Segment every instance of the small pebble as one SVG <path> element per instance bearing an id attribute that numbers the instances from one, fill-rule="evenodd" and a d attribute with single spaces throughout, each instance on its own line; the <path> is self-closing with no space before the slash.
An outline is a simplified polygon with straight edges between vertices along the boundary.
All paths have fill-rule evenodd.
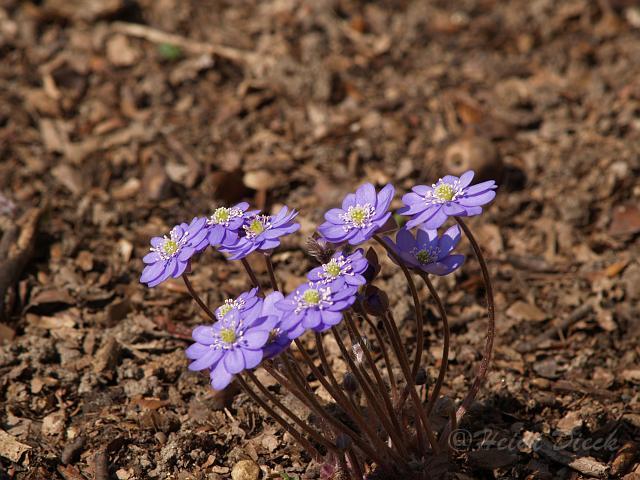
<path id="1" fill-rule="evenodd" d="M 260 469 L 258 465 L 251 460 L 242 460 L 237 463 L 234 466 L 231 473 L 232 480 L 258 480 L 260 475 Z"/>

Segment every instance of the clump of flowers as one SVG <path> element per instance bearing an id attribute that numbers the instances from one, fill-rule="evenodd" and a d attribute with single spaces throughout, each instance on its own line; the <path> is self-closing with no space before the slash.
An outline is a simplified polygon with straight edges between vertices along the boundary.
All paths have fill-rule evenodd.
<path id="1" fill-rule="evenodd" d="M 345 197 L 340 208 L 329 209 L 316 239 L 308 241 L 309 253 L 320 264 L 308 270 L 306 282 L 287 293 L 280 290 L 271 256 L 283 236 L 296 232 L 301 226 L 294 222 L 297 212 L 284 206 L 274 216 L 250 210 L 247 203 L 218 208 L 207 218 L 194 218 L 190 224 L 179 224 L 163 237 L 153 237 L 140 281 L 153 288 L 169 278 L 182 277 L 191 295 L 211 321 L 192 330 L 193 344 L 186 349 L 190 370 L 208 372 L 212 388 L 220 391 L 234 381 L 297 441 L 312 456 L 323 461 L 322 478 L 349 478 L 361 480 L 380 474 L 387 478 L 427 479 L 439 475 L 434 462 L 449 450 L 448 437 L 473 401 L 487 374 L 493 348 L 494 326 L 493 296 L 487 265 L 474 236 L 461 217 L 479 215 L 483 207 L 495 197 L 496 184 L 492 181 L 470 185 L 474 175 L 471 170 L 460 177 L 446 176 L 431 186 L 417 186 L 402 198 L 405 205 L 398 213 L 412 217 L 395 235 L 395 240 L 380 235 L 393 229 L 390 208 L 396 190 L 388 184 L 379 191 L 367 183 Z M 480 265 L 486 288 L 489 323 L 483 358 L 471 388 L 444 426 L 432 414 L 446 375 L 450 335 L 445 307 L 429 277 L 449 275 L 464 265 L 465 255 L 455 253 L 464 232 Z M 192 257 L 210 246 L 226 254 L 231 261 L 240 260 L 254 287 L 211 310 L 188 281 Z M 374 241 L 403 272 L 415 312 L 415 342 L 402 337 L 385 293 L 375 282 L 380 269 L 373 246 L 367 251 L 352 246 Z M 424 339 L 422 301 L 413 275 L 420 276 L 434 301 L 443 329 L 443 351 L 438 377 L 427 395 L 425 371 L 422 358 Z M 293 412 L 252 372 L 261 366 L 276 382 L 308 407 L 309 419 Z M 262 255 L 268 271 L 271 292 L 266 289 L 246 259 L 250 255 Z M 339 376 L 324 345 L 327 336 L 331 336 L 349 371 Z M 331 408 L 313 389 L 308 378 L 315 378 L 334 401 Z M 440 235 L 438 230 L 452 216 L 457 222 Z"/>

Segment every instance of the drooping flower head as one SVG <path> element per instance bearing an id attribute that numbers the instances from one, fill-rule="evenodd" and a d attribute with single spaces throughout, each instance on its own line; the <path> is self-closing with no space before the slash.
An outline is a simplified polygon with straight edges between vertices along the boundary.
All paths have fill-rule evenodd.
<path id="1" fill-rule="evenodd" d="M 234 299 L 226 299 L 223 304 L 216 308 L 215 313 L 217 319 L 222 320 L 227 314 L 233 310 L 236 310 L 249 316 L 255 316 L 260 310 L 261 306 L 259 301 L 260 299 L 256 295 L 258 291 L 256 287 L 247 292 L 244 292 Z"/>
<path id="2" fill-rule="evenodd" d="M 331 209 L 325 213 L 325 222 L 319 226 L 318 231 L 324 238 L 333 243 L 339 243 L 347 241 L 352 245 L 357 245 L 371 238 L 387 221 L 392 213 L 387 212 L 395 191 L 393 185 L 387 184 L 378 194 L 372 184 L 366 183 L 358 188 L 355 193 L 348 194 L 342 202 L 342 208 Z"/>
<path id="3" fill-rule="evenodd" d="M 262 305 L 262 309 L 259 316 L 263 319 L 264 325 L 270 329 L 270 334 L 269 339 L 263 348 L 263 359 L 269 359 L 275 357 L 287 349 L 296 335 L 289 336 L 290 332 L 283 327 L 282 322 L 284 312 L 275 306 L 284 299 L 283 294 L 277 291 L 275 291 L 266 296 Z"/>
<path id="4" fill-rule="evenodd" d="M 311 270 L 306 276 L 310 281 L 325 284 L 331 283 L 337 285 L 344 283 L 350 286 L 359 286 L 365 284 L 366 280 L 362 274 L 366 271 L 368 264 L 361 248 L 350 255 L 346 255 L 341 251 L 335 252 L 330 261 L 321 265 Z"/>
<path id="5" fill-rule="evenodd" d="M 398 210 L 399 214 L 413 216 L 406 224 L 407 229 L 420 225 L 427 229 L 437 229 L 446 221 L 449 216 L 470 216 L 482 214 L 482 206 L 493 200 L 497 186 L 493 180 L 469 186 L 474 176 L 474 172 L 470 170 L 458 177 L 447 175 L 431 186 L 420 185 L 412 188 L 412 192 L 405 194 L 402 199 L 405 206 Z"/>
<path id="6" fill-rule="evenodd" d="M 396 243 L 392 242 L 388 237 L 384 239 L 402 259 L 408 267 L 441 276 L 449 274 L 461 266 L 465 259 L 464 255 L 451 254 L 460 241 L 461 235 L 459 227 L 455 225 L 447 230 L 440 238 L 436 230 L 418 229 L 415 238 L 408 229 L 400 229 L 396 236 Z M 390 256 L 394 262 L 396 261 Z"/>
<path id="7" fill-rule="evenodd" d="M 186 349 L 187 358 L 193 360 L 188 369 L 196 371 L 206 369 L 210 369 L 210 379 L 212 387 L 217 390 L 222 390 L 232 381 L 233 376 L 246 369 L 252 369 L 258 366 L 263 358 L 263 348 L 270 338 L 271 326 L 265 321 L 265 317 L 251 316 L 234 308 L 221 320 L 212 325 L 196 327 L 191 335 L 196 342 Z"/>
<path id="8" fill-rule="evenodd" d="M 209 228 L 208 239 L 210 245 L 216 247 L 220 245 L 227 246 L 232 246 L 238 241 L 239 235 L 238 233 L 244 222 L 245 213 L 249 206 L 247 202 L 242 202 L 232 207 L 218 207 L 208 219 L 207 224 Z"/>
<path id="9" fill-rule="evenodd" d="M 296 338 L 309 329 L 320 332 L 340 323 L 343 311 L 356 301 L 357 287 L 351 287 L 344 284 L 337 287 L 330 283 L 326 284 L 314 282 L 309 282 L 300 286 L 283 300 L 277 303 L 277 308 L 284 311 L 281 327 L 288 332 L 289 338 Z"/>
<path id="10" fill-rule="evenodd" d="M 231 254 L 229 258 L 232 260 L 240 259 L 245 257 L 255 250 L 268 251 L 273 249 L 280 245 L 280 237 L 290 234 L 296 231 L 300 228 L 300 224 L 292 222 L 298 213 L 294 210 L 289 211 L 288 207 L 283 206 L 279 212 L 275 215 L 263 215 L 258 212 L 245 215 L 240 237 L 234 245 L 230 247 L 221 246 L 220 250 Z"/>
<path id="11" fill-rule="evenodd" d="M 208 246 L 207 239 L 206 218 L 196 216 L 190 224 L 183 223 L 174 227 L 170 232 L 169 236 L 159 237 L 154 237 L 150 240 L 151 245 L 150 252 L 142 259 L 146 265 L 141 275 L 140 282 L 145 283 L 150 287 L 154 287 L 171 277 L 178 278 L 183 274 L 189 265 L 191 257 Z"/>

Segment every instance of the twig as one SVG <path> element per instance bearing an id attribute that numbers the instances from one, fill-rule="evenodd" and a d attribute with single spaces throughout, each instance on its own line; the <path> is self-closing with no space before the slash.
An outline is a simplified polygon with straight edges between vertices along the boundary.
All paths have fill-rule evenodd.
<path id="1" fill-rule="evenodd" d="M 32 208 L 25 213 L 18 221 L 14 227 L 5 232 L 0 243 L 0 317 L 4 315 L 4 303 L 5 295 L 8 289 L 17 282 L 24 268 L 32 255 L 39 221 L 45 208 Z"/>
<path id="2" fill-rule="evenodd" d="M 108 456 L 106 448 L 103 448 L 96 453 L 94 459 L 95 463 L 94 472 L 94 480 L 109 480 L 108 465 Z"/>
<path id="3" fill-rule="evenodd" d="M 169 33 L 140 24 L 125 22 L 114 22 L 112 26 L 114 31 L 135 37 L 142 38 L 151 42 L 160 44 L 165 43 L 177 46 L 192 54 L 211 54 L 244 64 L 248 64 L 255 63 L 258 59 L 258 54 L 225 46 L 195 41 L 179 35 Z"/>

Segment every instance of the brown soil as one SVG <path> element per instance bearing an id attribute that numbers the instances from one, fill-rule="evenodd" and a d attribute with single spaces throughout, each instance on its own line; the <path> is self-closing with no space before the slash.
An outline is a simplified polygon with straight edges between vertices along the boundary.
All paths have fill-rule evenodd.
<path id="1" fill-rule="evenodd" d="M 640 9 L 634 0 L 543 0 L 377 1 L 67 0 L 1 0 L 0 7 L 0 295 L 3 299 L 0 339 L 0 479 L 223 479 L 241 459 L 255 461 L 267 478 L 318 478 L 318 466 L 242 393 L 213 394 L 205 376 L 188 372 L 184 352 L 190 329 L 205 320 L 178 281 L 150 290 L 137 283 L 150 237 L 223 203 L 245 199 L 268 211 L 284 203 L 300 210 L 301 232 L 287 239 L 273 258 L 287 292 L 300 282 L 312 262 L 299 248 L 328 209 L 361 182 L 393 183 L 399 191 L 471 168 L 500 184 L 497 200 L 470 224 L 483 243 L 495 281 L 498 321 L 495 360 L 486 385 L 462 427 L 472 435 L 453 457 L 454 478 L 640 478 L 637 453 L 640 436 L 640 263 Z M 443 394 L 460 401 L 474 376 L 486 329 L 479 266 L 471 259 L 458 275 L 437 282 L 454 324 L 451 366 Z M 249 287 L 239 267 L 210 252 L 197 260 L 192 281 L 212 305 Z M 409 345 L 413 339 L 411 303 L 401 275 L 385 260 L 378 286 L 387 289 Z M 436 377 L 441 334 L 426 288 L 419 292 L 433 315 L 425 330 L 429 377 Z M 549 447 L 532 449 L 520 441 L 540 433 Z"/>

